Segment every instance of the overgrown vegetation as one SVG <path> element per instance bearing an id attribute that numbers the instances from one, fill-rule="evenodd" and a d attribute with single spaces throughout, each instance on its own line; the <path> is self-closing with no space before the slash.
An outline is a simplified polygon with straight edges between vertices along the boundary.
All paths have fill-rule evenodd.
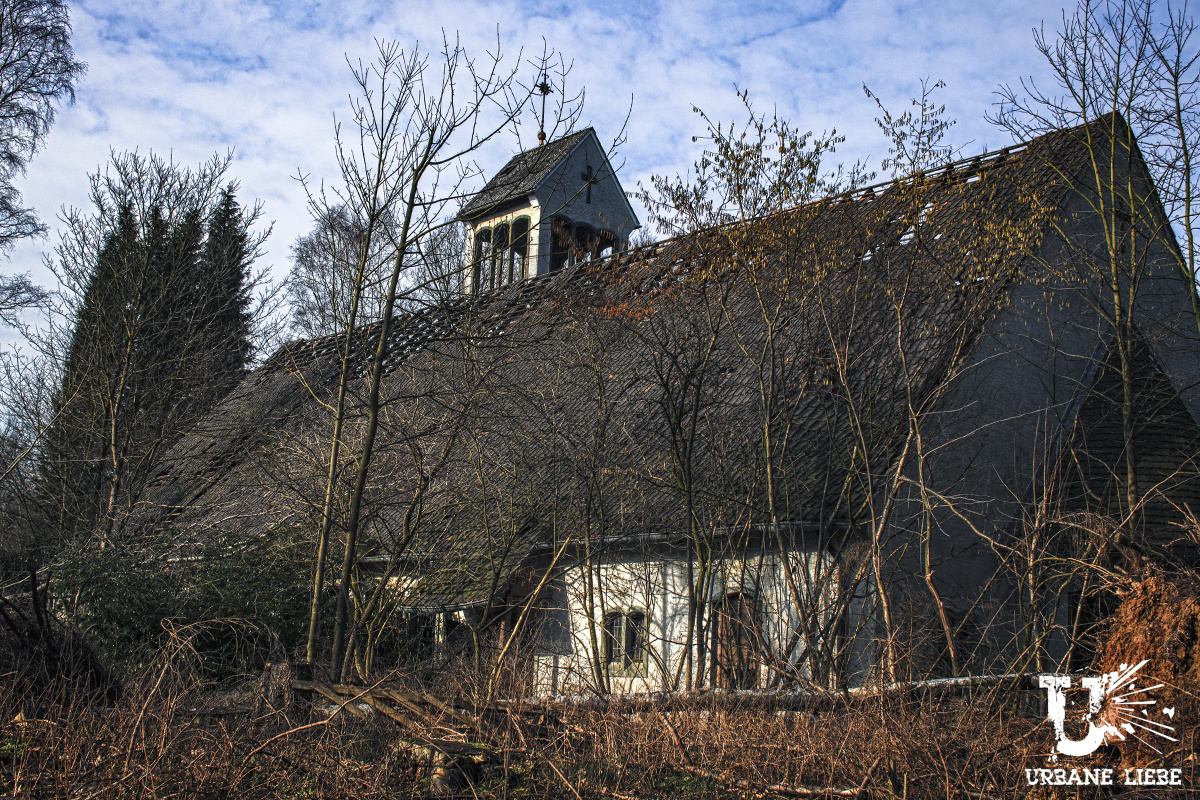
<path id="1" fill-rule="evenodd" d="M 856 697 L 827 695 L 808 698 L 700 694 L 573 704 L 488 702 L 482 695 L 487 679 L 461 663 L 443 662 L 422 681 L 414 673 L 381 675 L 380 681 L 414 699 L 406 707 L 393 703 L 388 714 L 355 703 L 340 708 L 323 697 L 284 692 L 267 680 L 222 689 L 202 677 L 203 660 L 196 651 L 197 629 L 177 629 L 116 700 L 67 680 L 0 697 L 0 785 L 14 797 L 88 796 L 98 798 L 191 796 L 388 798 L 438 795 L 481 798 L 733 798 L 737 797 L 1010 798 L 1111 797 L 1109 789 L 1029 787 L 1025 770 L 1043 768 L 1049 736 L 1038 691 L 1005 684 L 942 693 L 899 691 Z M 1188 790 L 1121 790 L 1122 798 L 1190 796 Z M 1189 725 L 1168 759 L 1196 750 L 1197 729 Z M 1104 753 L 1075 762 L 1078 769 L 1111 766 Z M 1146 766 L 1161 762 L 1131 755 L 1124 765 Z M 1194 759 L 1184 762 L 1188 786 L 1196 779 Z M 440 694 L 443 708 L 419 701 Z M 369 687 L 352 687 L 347 697 L 361 696 Z M 250 633 L 233 626 L 227 634 L 237 637 Z"/>
<path id="2" fill-rule="evenodd" d="M 177 628 L 221 620 L 243 620 L 261 632 L 250 640 L 225 638 L 220 623 L 191 643 L 204 658 L 204 676 L 230 678 L 261 667 L 267 661 L 288 657 L 303 641 L 307 623 L 311 542 L 300 530 L 282 529 L 249 547 L 210 541 L 181 557 L 177 540 L 165 535 L 157 541 L 139 541 L 136 547 L 118 544 L 98 551 L 83 544 L 63 554 L 54 575 L 58 614 L 84 630 L 108 664 L 125 676 L 143 667 Z"/>
<path id="3" fill-rule="evenodd" d="M 1193 290 L 1191 162 L 1179 166 L 1197 129 L 1188 17 L 1172 17 L 1156 39 L 1150 3 L 1084 3 L 1057 48 L 1038 42 L 1068 88 L 1108 86 L 1111 97 L 1069 103 L 1008 93 L 999 120 L 1026 133 L 1119 111 L 1069 134 L 1085 138 L 1085 168 L 1045 187 L 1006 181 L 1060 168 L 1050 156 L 1005 174 L 1008 152 L 982 167 L 947 168 L 946 121 L 927 81 L 911 113 L 881 116 L 896 182 L 861 193 L 867 170 L 822 163 L 841 141 L 752 111 L 741 128 L 709 121 L 706 149 L 688 179 L 655 179 L 643 195 L 662 231 L 682 238 L 632 255 L 610 283 L 585 263 L 548 298 L 526 294 L 469 318 L 459 292 L 465 240 L 447 209 L 462 196 L 458 164 L 516 120 L 538 89 L 447 41 L 439 61 L 383 43 L 375 66 L 358 68 L 357 139 L 337 144 L 344 186 L 311 199 L 317 228 L 295 248 L 293 330 L 327 338 L 279 353 L 275 374 L 302 384 L 303 425 L 269 440 L 250 494 L 284 496 L 291 521 L 243 537 L 242 507 L 229 500 L 230 528 L 176 522 L 232 468 L 214 449 L 181 457 L 197 492 L 147 503 L 147 491 L 173 474 L 157 460 L 244 376 L 253 342 L 249 268 L 262 242 L 217 158 L 194 173 L 127 153 L 94 182 L 94 214 L 73 213 L 57 256 L 70 302 L 43 344 L 36 382 L 10 360 L 0 499 L 0 691 L 0 785 L 17 797 L 616 797 L 834 796 L 892 798 L 1111 797 L 1109 789 L 1031 786 L 1025 770 L 1046 768 L 1051 743 L 1038 671 L 1109 670 L 1143 659 L 1181 721 L 1178 740 L 1157 750 L 1129 741 L 1071 766 L 1179 767 L 1193 786 L 1200 687 L 1200 524 L 1167 490 L 1196 476 L 1195 451 L 1139 454 L 1145 432 L 1188 422 L 1177 392 L 1154 364 L 1136 312 L 1165 247 L 1175 284 Z M 1060 436 L 1013 444 L 1037 466 L 989 498 L 935 476 L 955 444 L 992 436 L 999 423 L 942 404 L 972 378 L 965 366 L 984 324 L 1006 309 L 1017 283 L 1051 307 L 1077 288 L 1097 323 L 1070 344 L 1096 375 Z M 677 546 L 682 607 L 674 661 L 648 656 L 648 604 L 630 605 L 611 581 L 614 552 L 648 531 Z M 533 655 L 546 656 L 551 592 L 572 593 L 587 617 L 571 644 L 583 655 L 564 698 L 535 700 Z M 988 574 L 956 599 L 945 596 L 952 530 L 971 532 Z M 1169 189 L 1165 219 L 1134 161 L 1139 120 L 1157 137 L 1148 163 Z M 1117 32 L 1106 74 L 1077 73 L 1089 43 Z M 449 568 L 456 586 L 429 567 L 470 533 L 477 546 Z M 772 608 L 758 598 L 764 562 L 778 558 Z M 1081 216 L 1057 215 L 1052 191 L 1084 197 Z M 629 680 L 650 677 L 663 695 L 622 697 Z M 1118 429 L 1112 453 L 1095 455 L 1086 438 Z M 522 317 L 517 301 L 548 307 L 554 319 Z M 396 368 L 400 340 L 427 359 Z M 1010 501 L 1006 528 L 980 508 Z M 780 648 L 761 633 L 763 618 L 785 631 Z M 428 333 L 448 319 L 463 331 L 455 340 Z M 1157 789 L 1122 789 L 1121 797 L 1172 796 Z M 1171 249 L 1171 222 L 1186 232 L 1187 247 Z M 642 574 L 666 564 L 646 546 Z M 990 462 L 965 460 L 955 470 L 989 472 Z M 965 677 L 990 669 L 1015 673 L 989 681 Z M 1041 259 L 1046 235 L 1064 244 Z"/>

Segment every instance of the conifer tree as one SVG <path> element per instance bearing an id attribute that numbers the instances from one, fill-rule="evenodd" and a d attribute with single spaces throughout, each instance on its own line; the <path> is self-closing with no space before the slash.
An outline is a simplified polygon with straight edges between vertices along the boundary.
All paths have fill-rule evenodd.
<path id="1" fill-rule="evenodd" d="M 49 516 L 63 534 L 68 535 L 90 526 L 101 514 L 105 468 L 104 439 L 99 433 L 113 404 L 113 391 L 120 381 L 120 367 L 103 354 L 104 343 L 116 341 L 119 328 L 114 300 L 123 293 L 119 288 L 123 278 L 128 275 L 141 243 L 132 209 L 124 204 L 120 209 L 116 226 L 107 236 L 96 263 L 95 273 L 85 292 L 63 371 L 62 386 L 54 408 L 56 422 L 48 434 L 42 461 L 43 487 Z"/>
<path id="2" fill-rule="evenodd" d="M 250 356 L 251 316 L 250 312 L 249 269 L 255 255 L 250 241 L 249 222 L 235 198 L 235 186 L 231 184 L 222 191 L 208 226 L 203 258 L 205 278 L 210 286 L 202 316 L 206 321 L 207 336 L 214 358 L 208 382 L 211 396 L 218 399 L 244 377 Z"/>
<path id="3" fill-rule="evenodd" d="M 58 265 L 77 287 L 75 321 L 66 346 L 61 385 L 42 457 L 42 496 L 52 522 L 65 537 L 99 534 L 101 542 L 109 542 L 123 514 L 135 503 L 158 455 L 184 430 L 215 404 L 244 376 L 250 352 L 249 270 L 264 236 L 249 231 L 259 209 L 241 210 L 235 198 L 235 184 L 217 188 L 227 162 L 216 158 L 195 174 L 159 160 L 127 156 L 114 161 L 119 178 L 95 185 L 96 216 L 74 218 L 71 234 L 58 249 Z"/>

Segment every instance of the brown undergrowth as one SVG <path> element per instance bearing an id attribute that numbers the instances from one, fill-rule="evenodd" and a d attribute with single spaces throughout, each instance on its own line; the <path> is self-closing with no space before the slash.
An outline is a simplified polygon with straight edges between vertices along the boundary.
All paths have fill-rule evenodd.
<path id="1" fill-rule="evenodd" d="M 1140 731 L 1140 737 L 1129 737 L 1118 745 L 1123 767 L 1147 767 L 1179 764 L 1182 759 L 1193 758 L 1195 750 L 1192 727 L 1200 720 L 1200 582 L 1194 574 L 1177 572 L 1172 574 L 1154 573 L 1123 588 L 1121 602 L 1107 628 L 1099 660 L 1100 672 L 1110 672 L 1148 662 L 1138 674 L 1137 686 L 1146 687 L 1160 686 L 1136 698 L 1149 697 L 1155 701 L 1150 718 L 1172 726 L 1176 730 L 1168 732 L 1177 742 Z M 1161 709 L 1174 709 L 1169 718 L 1161 715 Z"/>
<path id="2" fill-rule="evenodd" d="M 1170 792 L 1027 787 L 1023 770 L 1045 766 L 1051 737 L 1035 693 L 997 690 L 958 696 L 888 695 L 814 709 L 784 708 L 760 697 L 721 697 L 665 710 L 558 704 L 553 707 L 476 702 L 464 696 L 443 712 L 405 715 L 399 720 L 357 705 L 354 712 L 318 697 L 311 706 L 264 702 L 253 683 L 233 692 L 208 686 L 191 670 L 168 658 L 130 682 L 114 704 L 82 687 L 47 688 L 37 693 L 0 692 L 0 792 L 16 797 L 129 798 L 387 798 L 443 795 L 477 798 L 719 798 L 785 796 L 856 796 L 878 798 L 1171 797 Z M 464 743 L 448 757 L 421 742 Z M 412 685 L 409 692 L 440 688 L 443 699 L 455 696 L 450 686 Z M 404 676 L 392 675 L 391 686 L 404 685 Z"/>
<path id="3" fill-rule="evenodd" d="M 1101 667 L 1150 659 L 1155 677 L 1170 689 L 1157 699 L 1175 706 L 1179 742 L 1156 761 L 1129 748 L 1056 763 L 1048 762 L 1053 739 L 1041 690 L 989 684 L 946 691 L 904 689 L 868 696 L 829 696 L 811 702 L 746 694 L 703 693 L 648 701 L 512 703 L 487 699 L 489 685 L 503 695 L 517 695 L 527 669 L 461 666 L 391 674 L 370 686 L 330 687 L 321 695 L 286 663 L 231 688 L 208 681 L 192 628 L 175 630 L 156 660 L 116 690 L 86 669 L 68 670 L 60 658 L 56 672 L 37 680 L 33 672 L 47 669 L 42 640 L 9 650 L 0 663 L 0 795 L 27 798 L 333 798 L 564 798 L 568 800 L 780 797 L 947 798 L 1168 798 L 1193 796 L 1189 788 L 1029 786 L 1026 770 L 1166 765 L 1182 768 L 1186 787 L 1196 781 L 1197 643 L 1200 607 L 1193 584 L 1153 576 L 1129 587 L 1106 635 Z"/>

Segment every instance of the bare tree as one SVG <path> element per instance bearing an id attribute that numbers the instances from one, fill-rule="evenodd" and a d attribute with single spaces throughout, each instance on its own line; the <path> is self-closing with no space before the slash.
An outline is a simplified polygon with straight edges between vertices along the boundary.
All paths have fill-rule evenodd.
<path id="1" fill-rule="evenodd" d="M 84 74 L 87 65 L 75 60 L 70 42 L 70 24 L 67 4 L 59 0 L 4 0 L 0 5 L 0 251 L 8 250 L 18 239 L 44 234 L 46 229 L 32 209 L 22 208 L 20 194 L 13 184 L 14 177 L 24 174 L 26 166 L 42 145 L 54 120 L 56 103 L 64 98 L 69 102 L 74 101 L 74 85 Z M 19 312 L 47 300 L 47 292 L 29 282 L 28 274 L 0 278 L 0 320 L 12 326 L 19 325 Z"/>
<path id="2" fill-rule="evenodd" d="M 387 236 L 374 233 L 368 237 L 361 218 L 352 216 L 344 207 L 334 206 L 324 210 L 316 210 L 318 218 L 311 232 L 298 238 L 292 247 L 293 264 L 285 285 L 291 334 L 306 338 L 344 333 L 351 325 L 351 313 L 358 281 L 359 264 L 364 265 L 354 325 L 369 324 L 380 320 L 384 303 L 390 248 Z M 466 233 L 462 222 L 451 221 L 432 230 L 416 256 L 417 263 L 399 301 L 401 308 L 418 308 L 430 304 L 447 304 L 461 295 L 466 251 Z M 379 222 L 380 231 L 392 224 L 386 215 Z M 360 252 L 369 240 L 374 252 Z"/>
<path id="3" fill-rule="evenodd" d="M 461 296 L 463 275 L 466 269 L 467 233 L 465 225 L 458 221 L 453 221 L 434 230 L 424 244 L 420 256 L 420 261 L 414 281 L 417 302 L 447 305 Z"/>
<path id="4" fill-rule="evenodd" d="M 854 187 L 865 176 L 863 166 L 829 168 L 825 159 L 844 138 L 800 132 L 780 117 L 755 114 L 745 93 L 741 96 L 749 119 L 742 127 L 708 123 L 707 148 L 692 180 L 653 178 L 654 192 L 641 192 L 661 231 L 680 233 L 708 230 L 708 234 L 694 237 L 690 254 L 699 306 L 692 311 L 706 333 L 692 332 L 654 350 L 671 359 L 672 369 L 658 370 L 663 403 L 675 441 L 671 450 L 693 544 L 688 553 L 689 597 L 687 688 L 707 682 L 706 646 L 716 631 L 700 612 L 720 571 L 762 572 L 767 554 L 778 567 L 786 604 L 783 617 L 802 621 L 785 652 L 757 654 L 788 681 L 798 678 L 796 653 L 814 664 L 820 659 L 821 622 L 831 616 L 814 607 L 829 595 L 823 587 L 834 573 L 796 560 L 796 480 L 789 472 L 796 434 L 795 404 L 791 399 L 808 361 L 793 349 L 796 341 L 813 342 L 799 331 L 799 318 L 820 278 L 808 272 L 798 247 L 805 214 L 797 209 L 827 194 Z M 703 514 L 698 507 L 692 475 L 715 469 L 711 464 L 701 469 L 695 458 L 706 450 L 706 459 L 723 458 L 721 473 L 754 476 L 731 486 L 705 488 Z M 704 410 L 713 393 L 747 392 L 756 399 L 747 415 Z M 751 425 L 753 445 L 740 454 L 718 444 L 729 439 L 727 425 Z M 746 384 L 728 385 L 736 363 L 743 362 Z M 701 432 L 696 423 L 707 416 L 722 419 L 713 429 Z M 747 642 L 746 647 L 762 651 L 763 641 Z M 733 613 L 716 605 L 709 615 Z M 688 357 L 696 362 L 680 373 L 679 368 Z M 748 561 L 748 553 L 758 551 L 757 561 Z M 715 652 L 711 671 L 717 676 Z"/>
<path id="5" fill-rule="evenodd" d="M 336 481 L 349 398 L 346 393 L 362 356 L 351 351 L 370 280 L 370 261 L 376 251 L 386 253 L 378 321 L 369 329 L 368 352 L 373 349 L 368 372 L 357 389 L 364 429 L 355 445 L 352 485 L 342 518 L 346 537 L 335 614 L 332 651 L 334 671 L 342 670 L 351 633 L 350 596 L 363 521 L 365 492 L 370 477 L 383 406 L 382 385 L 393 334 L 411 319 L 409 302 L 438 277 L 421 269 L 425 256 L 436 251 L 436 232 L 451 225 L 448 214 L 464 196 L 464 180 L 472 174 L 465 161 L 484 144 L 514 123 L 530 96 L 516 81 L 516 72 L 503 69 L 498 49 L 483 65 L 473 60 L 457 42 L 445 42 L 437 57 L 403 49 L 394 43 L 380 43 L 376 61 L 352 69 L 361 94 L 351 102 L 356 140 L 344 143 L 339 132 L 337 148 L 343 187 L 312 200 L 319 219 L 336 206 L 354 220 L 356 256 L 342 350 L 342 372 L 336 401 L 326 497 L 319 542 L 308 653 L 315 655 L 318 620 L 317 611 L 333 519 Z"/>
<path id="6" fill-rule="evenodd" d="M 291 319 L 291 333 L 307 338 L 342 333 L 351 327 L 351 312 L 357 288 L 358 294 L 357 322 L 374 322 L 380 318 L 383 305 L 388 252 L 385 235 L 370 235 L 362 228 L 363 221 L 342 207 L 336 206 L 320 211 L 312 232 L 298 238 L 292 247 L 293 265 L 285 285 Z M 379 221 L 381 228 L 389 225 L 388 220 Z M 361 263 L 363 273 L 360 280 L 357 274 Z M 372 252 L 363 251 L 370 245 Z"/>
<path id="7" fill-rule="evenodd" d="M 31 210 L 20 207 L 20 195 L 12 184 L 13 177 L 23 173 L 28 162 L 42 145 L 54 119 L 56 102 L 63 99 L 74 101 L 74 85 L 86 71 L 86 65 L 75 60 L 70 41 L 70 24 L 67 4 L 61 0 L 4 0 L 0 5 L 0 250 L 7 249 L 18 239 L 43 233 L 45 229 Z"/>

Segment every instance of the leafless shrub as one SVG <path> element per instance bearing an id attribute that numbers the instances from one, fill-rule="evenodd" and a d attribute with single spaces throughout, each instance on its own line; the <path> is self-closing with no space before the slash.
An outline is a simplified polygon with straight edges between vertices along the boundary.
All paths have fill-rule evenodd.
<path id="1" fill-rule="evenodd" d="M 188 632 L 180 631 L 114 705 L 95 704 L 82 693 L 63 695 L 64 702 L 36 707 L 16 692 L 0 692 L 0 785 L 15 796 L 164 797 L 182 792 L 190 796 L 317 797 L 416 797 L 439 791 L 465 797 L 607 797 L 624 798 L 755 796 L 854 796 L 882 798 L 1048 797 L 1043 789 L 1028 787 L 1024 770 L 1044 767 L 1052 735 L 1034 695 L 1003 688 L 938 697 L 901 692 L 796 709 L 755 696 L 724 695 L 711 702 L 661 712 L 603 703 L 520 704 L 486 700 L 489 674 L 473 673 L 473 660 L 459 657 L 443 664 L 443 671 L 415 670 L 388 674 L 387 687 L 441 699 L 418 713 L 398 707 L 385 714 L 359 701 L 339 707 L 318 696 L 312 706 L 256 705 L 250 687 L 220 691 L 200 680 Z"/>

